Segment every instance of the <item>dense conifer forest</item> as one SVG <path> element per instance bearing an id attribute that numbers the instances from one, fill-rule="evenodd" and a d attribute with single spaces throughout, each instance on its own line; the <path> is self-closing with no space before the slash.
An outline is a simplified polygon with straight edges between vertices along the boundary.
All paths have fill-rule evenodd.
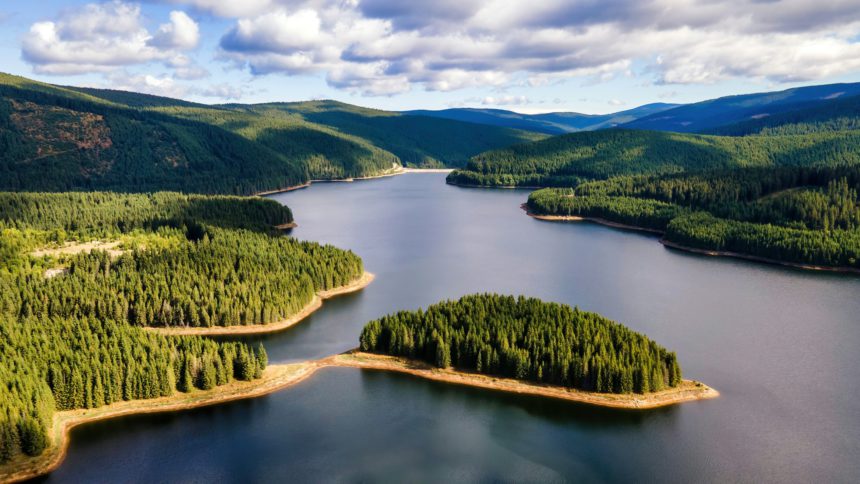
<path id="1" fill-rule="evenodd" d="M 363 273 L 361 260 L 351 252 L 285 237 L 271 226 L 293 220 L 289 210 L 270 200 L 163 193 L 132 195 L 101 193 L 0 193 L 0 383 L 0 464 L 20 454 L 39 455 L 48 444 L 48 430 L 54 410 L 98 407 L 115 401 L 150 398 L 214 387 L 232 381 L 257 379 L 268 362 L 264 349 L 242 343 L 217 341 L 194 337 L 168 337 L 145 331 L 142 326 L 200 326 L 268 323 L 291 315 L 312 299 L 315 291 L 345 284 Z M 91 253 L 34 255 L 35 248 L 66 247 L 69 242 L 86 242 L 97 238 L 117 241 L 117 254 L 95 249 Z"/>
<path id="2" fill-rule="evenodd" d="M 465 185 L 496 186 L 559 187 L 573 186 L 583 181 L 623 175 L 648 174 L 666 175 L 676 173 L 744 167 L 797 166 L 828 166 L 860 163 L 860 131 L 825 132 L 801 135 L 728 137 L 617 129 L 568 134 L 480 154 L 472 159 L 464 169 L 452 172 L 448 178 L 449 183 Z"/>
<path id="3" fill-rule="evenodd" d="M 600 218 L 615 222 L 664 231 L 666 241 L 699 249 L 735 252 L 783 261 L 828 266 L 860 267 L 860 165 L 828 167 L 792 167 L 719 170 L 692 174 L 623 176 L 583 183 L 573 188 L 538 190 L 530 195 L 528 205 L 530 212 L 542 215 L 571 215 Z"/>
<path id="4" fill-rule="evenodd" d="M 606 393 L 646 393 L 676 386 L 681 382 L 681 371 L 675 355 L 644 336 L 599 315 L 560 304 L 544 302 L 534 298 L 482 294 L 466 296 L 456 301 L 448 301 L 433 305 L 424 310 L 399 312 L 368 323 L 360 335 L 360 350 L 422 360 L 441 368 L 446 367 Z"/>
<path id="5" fill-rule="evenodd" d="M 302 184 L 312 179 L 339 179 L 378 175 L 403 164 L 419 166 L 463 165 L 468 158 L 483 151 L 544 137 L 538 134 L 504 128 L 366 109 L 335 102 L 212 106 L 155 96 L 121 91 L 56 86 L 0 73 L 0 190 L 33 191 L 100 190 L 139 192 L 162 190 L 243 195 Z"/>

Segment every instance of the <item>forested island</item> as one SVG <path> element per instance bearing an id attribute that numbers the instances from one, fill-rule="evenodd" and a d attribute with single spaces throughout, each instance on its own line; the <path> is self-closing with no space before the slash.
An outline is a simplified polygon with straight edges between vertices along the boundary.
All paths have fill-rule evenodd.
<path id="1" fill-rule="evenodd" d="M 642 335 L 597 314 L 533 298 L 480 294 L 432 305 L 425 310 L 398 312 L 368 323 L 360 335 L 360 351 L 421 361 L 437 368 L 499 377 L 597 394 L 648 395 L 682 387 L 682 374 L 676 355 Z M 689 390 L 690 385 L 685 383 L 683 391 Z M 699 384 L 705 394 L 707 387 Z"/>
<path id="2" fill-rule="evenodd" d="M 0 193 L 0 332 L 0 380 L 4 389 L 0 403 L 0 465 L 27 462 L 25 456 L 40 456 L 50 445 L 60 445 L 50 434 L 54 412 L 115 406 L 117 402 L 162 398 L 175 405 L 176 393 L 191 393 L 261 378 L 268 362 L 265 348 L 238 342 L 218 341 L 189 336 L 165 336 L 145 331 L 144 327 L 206 327 L 269 323 L 291 315 L 313 300 L 317 291 L 333 290 L 363 276 L 362 259 L 347 251 L 283 236 L 274 226 L 293 221 L 289 209 L 267 199 L 190 195 L 165 192 L 143 195 L 94 192 L 90 193 Z"/>
<path id="3" fill-rule="evenodd" d="M 789 167 L 716 170 L 692 174 L 619 176 L 600 181 L 585 182 L 568 189 L 546 189 L 533 192 L 529 197 L 527 205 L 529 212 L 535 215 L 564 220 L 579 217 L 664 232 L 664 242 L 671 246 L 729 255 L 746 256 L 765 261 L 795 264 L 801 267 L 860 271 L 860 165 L 838 165 L 821 167 Z"/>

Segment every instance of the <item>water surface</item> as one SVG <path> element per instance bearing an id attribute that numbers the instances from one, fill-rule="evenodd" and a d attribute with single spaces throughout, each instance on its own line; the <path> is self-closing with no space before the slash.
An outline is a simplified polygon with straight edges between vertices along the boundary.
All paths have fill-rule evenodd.
<path id="1" fill-rule="evenodd" d="M 327 301 L 322 309 L 295 328 L 263 339 L 273 363 L 319 358 L 354 347 L 364 322 L 396 310 L 422 308 L 439 300 L 484 291 L 528 295 L 578 306 L 625 323 L 678 353 L 685 377 L 702 380 L 722 392 L 720 399 L 643 412 L 612 410 L 447 385 L 406 376 L 350 369 L 327 369 L 297 386 L 263 398 L 175 414 L 127 417 L 76 428 L 67 461 L 47 480 L 61 482 L 165 482 L 471 481 L 860 482 L 860 277 L 809 272 L 736 260 L 692 255 L 664 248 L 654 236 L 583 223 L 558 224 L 533 220 L 519 209 L 527 191 L 465 189 L 445 185 L 443 174 L 410 174 L 371 181 L 323 184 L 272 197 L 292 207 L 299 225 L 292 235 L 355 250 L 378 278 L 363 292 Z"/>

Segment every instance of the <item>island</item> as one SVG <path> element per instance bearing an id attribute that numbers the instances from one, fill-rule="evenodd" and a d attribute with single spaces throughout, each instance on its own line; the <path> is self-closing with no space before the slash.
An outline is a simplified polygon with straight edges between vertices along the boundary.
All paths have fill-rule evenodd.
<path id="1" fill-rule="evenodd" d="M 337 357 L 337 361 L 343 365 L 403 372 L 437 380 L 527 394 L 541 395 L 592 404 L 626 408 L 649 408 L 714 397 L 719 393 L 699 382 L 683 380 L 676 355 L 642 335 L 597 314 L 534 298 L 506 296 L 494 294 L 477 294 L 439 303 L 418 311 L 402 311 L 367 323 L 360 337 L 360 352 Z"/>

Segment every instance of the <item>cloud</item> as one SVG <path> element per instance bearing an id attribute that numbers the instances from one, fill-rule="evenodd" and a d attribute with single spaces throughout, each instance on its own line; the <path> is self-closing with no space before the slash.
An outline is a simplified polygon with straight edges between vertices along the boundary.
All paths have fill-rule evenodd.
<path id="1" fill-rule="evenodd" d="M 189 50 L 195 48 L 199 42 L 200 36 L 199 28 L 196 22 L 185 13 L 180 11 L 174 11 L 170 13 L 170 23 L 162 24 L 149 42 L 150 45 L 166 49 L 172 49 Z"/>
<path id="2" fill-rule="evenodd" d="M 626 104 L 625 102 L 618 99 L 612 99 L 608 101 L 608 104 L 612 106 L 622 106 Z"/>
<path id="3" fill-rule="evenodd" d="M 481 100 L 481 104 L 486 105 L 523 105 L 530 104 L 529 99 L 525 96 L 517 96 L 506 95 L 497 97 L 491 96 L 486 97 Z"/>
<path id="4" fill-rule="evenodd" d="M 170 76 L 156 76 L 148 74 L 132 74 L 125 71 L 117 71 L 107 76 L 110 88 L 114 89 L 137 92 L 161 96 L 176 98 L 181 98 L 187 96 L 190 91 L 189 87 L 176 82 L 174 78 Z"/>
<path id="5" fill-rule="evenodd" d="M 280 72 L 287 74 L 325 73 L 330 86 L 366 94 L 388 95 L 407 91 L 417 85 L 429 90 L 447 91 L 478 86 L 502 86 L 525 79 L 527 85 L 536 86 L 582 77 L 589 82 L 604 82 L 619 75 L 634 76 L 633 65 L 644 65 L 660 84 L 709 83 L 731 78 L 759 78 L 782 82 L 819 79 L 860 69 L 860 1 L 835 0 L 819 6 L 804 0 L 621 0 L 610 2 L 595 0 L 546 0 L 539 2 L 511 2 L 507 0 L 440 0 L 433 2 L 405 2 L 398 0 L 250 0 L 246 2 L 217 2 L 206 0 L 172 0 L 221 15 L 238 17 L 233 27 L 220 39 L 221 57 L 258 75 Z"/>
<path id="6" fill-rule="evenodd" d="M 185 14 L 177 11 L 170 14 L 170 22 L 160 26 L 153 36 L 143 25 L 140 5 L 114 1 L 98 4 L 88 4 L 76 9 L 66 10 L 57 20 L 35 22 L 22 40 L 22 58 L 33 66 L 36 73 L 61 75 L 112 71 L 122 67 L 156 61 L 165 62 L 177 56 L 179 52 L 195 48 L 199 39 L 199 30 L 197 24 Z"/>

